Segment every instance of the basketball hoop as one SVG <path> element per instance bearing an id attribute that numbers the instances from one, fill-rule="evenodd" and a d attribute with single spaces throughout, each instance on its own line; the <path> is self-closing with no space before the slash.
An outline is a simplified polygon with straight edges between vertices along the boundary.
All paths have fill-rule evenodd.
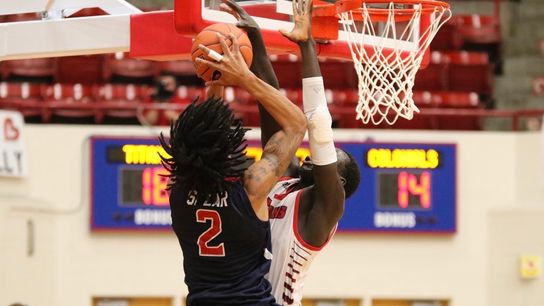
<path id="1" fill-rule="evenodd" d="M 448 4 L 442 1 L 424 0 L 342 0 L 332 4 L 319 4 L 314 7 L 314 16 L 337 16 L 343 29 L 347 35 L 347 39 L 358 78 L 359 97 L 357 108 L 357 119 L 361 119 L 365 124 L 371 122 L 376 125 L 381 123 L 394 124 L 399 117 L 409 120 L 413 118 L 413 113 L 419 111 L 412 98 L 412 89 L 414 85 L 415 75 L 421 66 L 423 58 L 429 51 L 429 45 L 442 25 L 451 18 L 451 12 Z M 314 18 L 319 23 L 320 18 Z"/>

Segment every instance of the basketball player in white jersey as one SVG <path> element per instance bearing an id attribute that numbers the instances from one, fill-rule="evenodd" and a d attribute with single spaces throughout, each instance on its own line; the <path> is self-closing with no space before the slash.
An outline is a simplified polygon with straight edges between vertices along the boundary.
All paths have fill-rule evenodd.
<path id="1" fill-rule="evenodd" d="M 293 9 L 295 26 L 291 32 L 281 31 L 284 36 L 298 45 L 301 51 L 303 66 L 303 96 L 304 112 L 307 118 L 311 159 L 307 158 L 298 169 L 299 176 L 295 178 L 286 178 L 274 187 L 268 197 L 269 211 L 272 233 L 272 245 L 273 257 L 271 269 L 267 277 L 272 285 L 273 293 L 277 302 L 283 305 L 301 305 L 303 287 L 308 270 L 314 258 L 327 243 L 333 235 L 344 210 L 345 199 L 355 192 L 360 180 L 359 169 L 353 157 L 349 153 L 335 148 L 331 129 L 332 120 L 328 109 L 324 91 L 324 87 L 315 49 L 315 42 L 311 34 L 311 1 L 293 0 Z M 260 78 L 278 89 L 279 85 L 271 65 L 258 25 L 242 8 L 230 0 L 221 0 L 227 5 L 222 5 L 222 10 L 229 12 L 239 20 L 238 26 L 246 30 L 252 43 L 254 56 L 251 70 Z M 263 147 L 272 135 L 279 127 L 270 115 L 259 105 L 261 117 L 261 138 Z"/>

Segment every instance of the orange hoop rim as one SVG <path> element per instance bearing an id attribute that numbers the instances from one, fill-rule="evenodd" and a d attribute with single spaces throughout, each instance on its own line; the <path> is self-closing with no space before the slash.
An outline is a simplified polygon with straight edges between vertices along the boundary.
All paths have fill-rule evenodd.
<path id="1" fill-rule="evenodd" d="M 422 5 L 417 10 L 423 13 L 433 13 L 437 8 L 441 8 L 443 10 L 449 10 L 450 6 L 447 2 L 430 0 L 341 0 L 334 3 L 330 3 L 322 1 L 318 1 L 314 0 L 314 5 L 313 16 L 336 16 L 342 13 L 352 11 L 363 11 L 362 4 L 381 4 L 388 5 L 392 3 L 397 4 L 403 4 Z M 366 10 L 371 17 L 374 16 L 381 19 L 385 16 L 389 15 L 391 11 L 387 8 L 367 8 Z M 396 16 L 411 15 L 416 12 L 415 8 L 407 8 L 405 9 L 395 9 L 393 12 Z"/>

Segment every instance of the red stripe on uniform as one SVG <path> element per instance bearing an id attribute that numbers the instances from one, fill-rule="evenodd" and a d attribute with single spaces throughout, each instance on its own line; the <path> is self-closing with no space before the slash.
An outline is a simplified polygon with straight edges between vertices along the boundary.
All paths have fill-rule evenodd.
<path id="1" fill-rule="evenodd" d="M 299 266 L 304 266 L 302 264 L 298 262 L 294 259 L 293 255 L 290 255 L 290 257 L 293 261 L 295 263 Z"/>
<path id="2" fill-rule="evenodd" d="M 304 247 L 300 246 L 295 240 L 294 242 L 298 249 L 303 251 L 309 255 L 311 256 L 311 253 L 307 251 Z"/>
<path id="3" fill-rule="evenodd" d="M 284 288 L 290 291 L 291 292 L 293 292 L 293 287 L 292 289 L 291 285 L 286 282 L 284 282 Z"/>
<path id="4" fill-rule="evenodd" d="M 292 282 L 296 282 L 297 281 L 293 278 L 292 274 L 291 274 L 287 272 L 286 273 L 286 277 L 290 279 Z"/>
<path id="5" fill-rule="evenodd" d="M 291 270 L 297 274 L 298 274 L 300 273 L 301 272 L 295 269 L 294 268 L 292 264 L 290 263 L 289 262 L 288 267 L 292 269 Z"/>
<path id="6" fill-rule="evenodd" d="M 294 301 L 293 299 L 289 297 L 284 293 L 283 296 L 283 300 L 286 304 L 287 302 L 287 305 L 292 305 Z"/>
<path id="7" fill-rule="evenodd" d="M 297 256 L 305 261 L 307 261 L 307 258 L 306 258 L 298 253 L 293 249 L 293 251 Z"/>

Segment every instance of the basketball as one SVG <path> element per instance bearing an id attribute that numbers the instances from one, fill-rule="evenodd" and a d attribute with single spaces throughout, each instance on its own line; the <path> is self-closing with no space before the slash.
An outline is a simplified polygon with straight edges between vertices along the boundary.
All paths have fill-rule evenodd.
<path id="1" fill-rule="evenodd" d="M 246 33 L 234 25 L 230 24 L 217 23 L 209 26 L 202 30 L 193 40 L 191 51 L 191 57 L 195 65 L 196 72 L 199 77 L 206 81 L 221 78 L 219 73 L 205 64 L 199 64 L 195 62 L 195 59 L 200 57 L 208 60 L 215 61 L 197 47 L 201 44 L 223 55 L 223 51 L 216 33 L 219 33 L 225 36 L 232 33 L 239 40 L 240 51 L 247 65 L 250 66 L 252 61 L 253 56 L 251 43 Z M 226 42 L 229 47 L 232 45 L 232 41 L 226 37 Z"/>

